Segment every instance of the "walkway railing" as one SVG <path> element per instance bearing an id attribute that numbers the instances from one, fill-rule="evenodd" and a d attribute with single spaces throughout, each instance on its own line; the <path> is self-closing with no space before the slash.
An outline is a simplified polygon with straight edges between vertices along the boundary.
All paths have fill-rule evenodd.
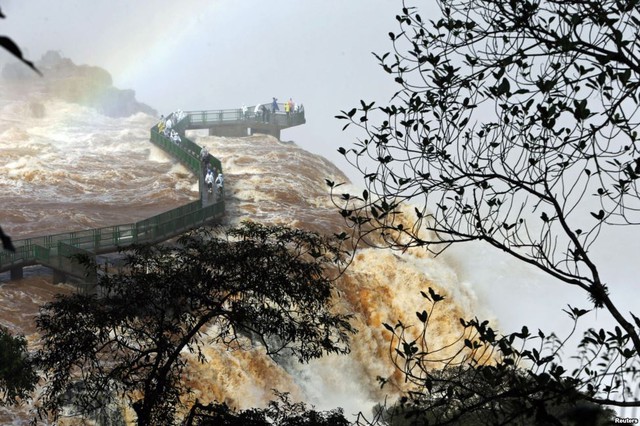
<path id="1" fill-rule="evenodd" d="M 246 107 L 246 112 L 243 112 L 242 108 L 238 109 L 200 111 L 189 111 L 185 112 L 188 122 L 188 128 L 207 127 L 223 124 L 246 124 L 249 126 L 254 123 L 271 124 L 286 128 L 306 123 L 304 109 L 300 109 L 286 113 L 284 103 L 278 103 L 278 111 L 273 113 L 271 103 L 264 103 L 265 111 L 259 108 L 257 113 L 255 105 Z"/>
<path id="2" fill-rule="evenodd" d="M 78 276 L 78 265 L 69 261 L 68 256 L 80 251 L 98 254 L 116 251 L 120 247 L 124 247 L 136 243 L 152 243 L 162 241 L 204 224 L 212 219 L 222 216 L 224 212 L 224 200 L 220 199 L 211 204 L 204 203 L 202 198 L 206 196 L 202 190 L 203 186 L 199 185 L 201 199 L 138 222 L 24 239 L 14 240 L 15 253 L 4 251 L 0 252 L 0 272 L 31 265 L 41 264 Z M 203 175 L 199 158 L 201 147 L 183 136 L 181 145 L 175 144 L 168 138 L 158 132 L 157 125 L 151 129 L 151 141 L 174 157 L 188 168 L 201 180 Z M 190 126 L 188 116 L 176 125 L 182 132 Z M 218 158 L 212 158 L 212 162 L 221 172 L 222 166 Z"/>

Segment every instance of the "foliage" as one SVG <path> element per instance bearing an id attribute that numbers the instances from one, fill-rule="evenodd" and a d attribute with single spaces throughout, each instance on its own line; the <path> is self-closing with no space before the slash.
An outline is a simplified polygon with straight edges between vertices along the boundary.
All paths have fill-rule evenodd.
<path id="1" fill-rule="evenodd" d="M 622 382 L 627 373 L 634 375 L 636 371 L 620 353 L 625 344 L 613 335 L 605 336 L 603 330 L 603 339 L 590 339 L 581 345 L 582 362 L 574 372 L 569 373 L 562 368 L 559 352 L 565 343 L 552 334 L 547 336 L 542 331 L 532 334 L 525 325 L 521 331 L 502 336 L 485 321 L 460 319 L 457 336 L 439 347 L 435 346 L 429 338 L 430 320 L 438 306 L 446 299 L 430 288 L 428 293 L 422 292 L 427 309 L 415 313 L 419 321 L 417 334 L 414 327 L 398 321 L 395 326 L 383 325 L 391 333 L 390 350 L 392 361 L 403 374 L 406 383 L 402 385 L 404 395 L 398 403 L 387 409 L 379 409 L 373 423 L 361 418 L 358 424 L 420 425 L 425 424 L 491 425 L 568 424 L 608 424 L 614 412 L 600 406 L 593 397 L 604 388 L 608 395 L 630 394 L 629 383 Z M 568 313 L 575 325 L 579 317 L 587 312 L 569 309 Z M 582 379 L 579 370 L 587 370 L 591 374 Z M 596 371 L 595 364 L 608 367 Z M 389 380 L 380 378 L 383 387 Z M 598 335 L 593 329 L 587 335 Z M 457 325 L 451 324 L 450 329 L 455 330 Z"/>
<path id="2" fill-rule="evenodd" d="M 12 336 L 6 328 L 0 326 L 0 403 L 5 404 L 16 404 L 22 399 L 28 398 L 33 390 L 38 379 L 27 352 L 27 343 L 24 336 Z"/>
<path id="3" fill-rule="evenodd" d="M 266 409 L 255 408 L 236 412 L 232 410 L 225 404 L 211 404 L 206 406 L 196 403 L 192 408 L 188 417 L 182 425 L 187 426 L 266 426 L 274 425 L 285 426 L 346 426 L 350 424 L 344 417 L 341 409 L 336 409 L 325 412 L 317 411 L 303 403 L 291 403 L 288 393 L 275 392 L 280 401 L 271 401 Z"/>
<path id="4" fill-rule="evenodd" d="M 618 348 L 623 359 L 637 361 L 640 348 L 640 320 L 634 313 L 624 314 L 613 301 L 592 251 L 602 234 L 616 226 L 634 227 L 640 223 L 640 202 L 638 182 L 640 175 L 640 147 L 638 142 L 640 66 L 640 4 L 634 0 L 606 0 L 594 2 L 557 0 L 496 1 L 492 0 L 440 0 L 441 19 L 426 21 L 415 8 L 405 6 L 396 18 L 400 30 L 389 33 L 394 51 L 375 56 L 400 87 L 389 105 L 379 107 L 361 100 L 361 105 L 336 116 L 366 133 L 353 149 L 339 151 L 363 174 L 366 188 L 361 195 L 344 194 L 333 198 L 359 240 L 371 234 L 381 236 L 385 246 L 401 249 L 419 245 L 436 254 L 459 242 L 482 241 L 544 272 L 561 283 L 581 288 L 596 308 L 605 308 L 617 324 L 614 330 L 598 332 L 590 337 L 600 344 L 611 336 L 624 344 Z M 596 383 L 592 386 L 604 392 L 599 402 L 624 406 L 640 404 L 620 393 L 617 400 Z M 615 380 L 621 380 L 625 370 L 614 370 Z M 579 371 L 589 377 L 594 370 Z M 339 186 L 328 182 L 335 193 Z M 594 375 L 600 377 L 608 367 Z"/>
<path id="5" fill-rule="evenodd" d="M 498 396 L 495 394 L 485 393 L 484 403 L 474 406 L 470 409 L 465 407 L 472 404 L 460 404 L 460 397 L 464 395 L 459 392 L 453 398 L 453 405 L 446 405 L 427 394 L 403 399 L 397 404 L 382 411 L 380 417 L 383 422 L 391 426 L 408 426 L 444 424 L 452 424 L 460 426 L 495 425 L 515 425 L 519 426 L 548 425 L 571 425 L 590 426 L 609 425 L 614 423 L 615 411 L 590 402 L 557 400 L 544 395 L 544 391 L 539 394 L 521 396 L 519 392 L 514 392 L 510 398 L 497 398 L 493 403 L 489 401 L 489 395 Z M 451 383 L 446 389 L 443 385 L 442 393 L 449 389 L 461 390 L 463 384 L 470 389 L 469 395 L 480 391 L 472 388 L 479 381 L 459 381 L 461 371 L 452 372 L 447 369 L 436 374 L 442 381 Z M 532 382 L 523 376 L 500 385 L 515 386 L 525 382 L 528 390 L 532 388 Z M 490 391 L 487 382 L 480 382 L 483 388 Z M 467 370 L 471 376 L 478 374 L 473 370 Z M 521 413 L 516 418 L 515 413 Z"/>
<path id="6" fill-rule="evenodd" d="M 138 417 L 138 425 L 171 424 L 180 405 L 180 398 L 189 392 L 181 377 L 189 361 L 182 355 L 186 351 L 196 354 L 199 362 L 207 362 L 202 350 L 204 345 L 221 344 L 231 349 L 241 349 L 240 333 L 262 344 L 269 355 L 288 354 L 303 362 L 327 353 L 348 353 L 348 335 L 353 332 L 348 316 L 330 312 L 333 287 L 329 274 L 341 255 L 329 240 L 309 232 L 277 226 L 264 226 L 246 222 L 223 233 L 198 230 L 180 238 L 176 246 L 136 246 L 128 253 L 124 268 L 117 273 L 104 273 L 98 283 L 104 294 L 60 296 L 43 307 L 37 319 L 37 325 L 43 337 L 43 347 L 37 358 L 38 365 L 44 370 L 48 382 L 41 399 L 42 412 L 57 415 L 64 404 L 63 395 L 72 383 L 79 383 L 83 391 L 74 396 L 74 404 L 83 412 L 96 412 L 108 401 L 103 394 L 108 391 L 130 402 Z"/>

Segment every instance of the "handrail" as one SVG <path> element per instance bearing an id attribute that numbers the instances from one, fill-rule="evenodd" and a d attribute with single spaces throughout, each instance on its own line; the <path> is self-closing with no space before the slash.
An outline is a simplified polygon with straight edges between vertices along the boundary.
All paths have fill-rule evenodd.
<path id="1" fill-rule="evenodd" d="M 224 200 L 220 199 L 210 205 L 203 206 L 203 185 L 199 184 L 200 199 L 138 222 L 48 235 L 13 241 L 16 251 L 13 253 L 5 251 L 0 252 L 0 272 L 9 270 L 16 267 L 28 266 L 40 263 L 49 266 L 56 267 L 71 274 L 77 274 L 76 268 L 68 262 L 57 260 L 54 266 L 51 262 L 57 257 L 66 257 L 69 253 L 82 252 L 104 253 L 136 243 L 156 242 L 165 240 L 193 228 L 201 225 L 214 218 L 221 216 L 224 212 Z M 157 124 L 150 131 L 150 140 L 183 164 L 196 175 L 201 183 L 202 177 L 202 164 L 199 158 L 201 147 L 183 135 L 180 145 L 174 143 L 158 131 Z M 175 125 L 182 133 L 189 128 L 190 121 L 187 116 Z M 211 161 L 218 170 L 222 170 L 221 162 L 213 156 Z"/>
<path id="2" fill-rule="evenodd" d="M 296 126 L 305 123 L 305 113 L 303 108 L 287 113 L 285 111 L 284 103 L 278 103 L 278 110 L 274 113 L 272 107 L 271 102 L 260 104 L 266 108 L 266 116 L 260 109 L 258 113 L 255 112 L 255 105 L 246 107 L 246 111 L 244 114 L 241 108 L 237 109 L 217 110 L 195 111 L 186 111 L 184 115 L 189 119 L 189 127 L 201 126 L 203 127 L 212 126 L 218 124 L 243 124 L 266 123 L 286 127 Z"/>

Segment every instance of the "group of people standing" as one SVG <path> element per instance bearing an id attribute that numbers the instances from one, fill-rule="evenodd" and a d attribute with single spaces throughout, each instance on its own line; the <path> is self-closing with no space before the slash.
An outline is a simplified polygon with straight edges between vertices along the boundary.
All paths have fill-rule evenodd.
<path id="1" fill-rule="evenodd" d="M 172 113 L 166 118 L 162 115 L 157 125 L 158 131 L 166 137 L 170 138 L 172 142 L 179 145 L 182 142 L 179 133 L 175 130 L 174 126 L 185 117 L 185 113 L 181 110 Z"/>
<path id="2" fill-rule="evenodd" d="M 265 123 L 269 123 L 271 114 L 275 114 L 280 111 L 280 109 L 277 98 L 273 97 L 270 106 L 263 104 L 258 104 L 254 107 L 252 116 L 247 106 L 243 104 L 242 109 L 242 116 L 245 120 L 253 117 L 255 121 L 261 121 Z M 284 113 L 288 116 L 292 113 L 304 112 L 304 107 L 293 102 L 292 98 L 288 98 L 290 99 L 284 103 Z"/>
<path id="3" fill-rule="evenodd" d="M 202 147 L 200 154 L 200 158 L 202 163 L 202 168 L 204 175 L 204 181 L 207 186 L 209 194 L 213 193 L 214 184 L 218 195 L 222 195 L 224 184 L 224 174 L 211 165 L 211 156 L 206 147 Z M 180 136 L 175 127 L 186 115 L 183 111 L 179 110 L 168 115 L 166 118 L 162 115 L 160 120 L 157 125 L 158 131 L 166 137 L 170 138 L 175 143 L 179 145 L 182 141 Z"/>
<path id="4" fill-rule="evenodd" d="M 207 147 L 203 147 L 200 154 L 205 180 L 209 194 L 213 193 L 213 188 L 215 184 L 218 195 L 222 195 L 224 187 L 224 176 L 222 171 L 218 171 L 215 167 L 212 167 L 210 160 L 211 160 L 211 156 L 206 148 Z"/>

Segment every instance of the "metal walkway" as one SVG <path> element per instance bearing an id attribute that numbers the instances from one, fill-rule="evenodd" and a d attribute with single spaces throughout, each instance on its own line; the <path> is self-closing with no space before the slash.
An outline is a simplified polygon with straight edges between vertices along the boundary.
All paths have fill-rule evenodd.
<path id="1" fill-rule="evenodd" d="M 11 271 L 11 279 L 23 278 L 23 267 L 41 264 L 54 270 L 54 282 L 60 282 L 71 276 L 94 282 L 96 275 L 68 257 L 78 253 L 83 253 L 95 259 L 95 255 L 113 252 L 135 243 L 152 243 L 164 241 L 219 218 L 224 214 L 224 200 L 211 197 L 204 189 L 202 164 L 200 160 L 201 147 L 186 137 L 185 131 L 191 129 L 209 129 L 209 134 L 225 136 L 244 136 L 255 133 L 266 133 L 279 137 L 281 129 L 305 123 L 304 112 L 300 111 L 288 114 L 254 114 L 255 106 L 247 108 L 247 114 L 242 109 L 188 112 L 172 127 L 181 135 L 181 143 L 177 144 L 159 132 L 157 124 L 149 131 L 151 141 L 183 164 L 199 178 L 200 199 L 185 205 L 138 222 L 57 234 L 12 241 L 17 252 L 0 251 L 0 272 Z M 222 165 L 217 158 L 211 156 L 211 164 L 222 172 Z"/>

